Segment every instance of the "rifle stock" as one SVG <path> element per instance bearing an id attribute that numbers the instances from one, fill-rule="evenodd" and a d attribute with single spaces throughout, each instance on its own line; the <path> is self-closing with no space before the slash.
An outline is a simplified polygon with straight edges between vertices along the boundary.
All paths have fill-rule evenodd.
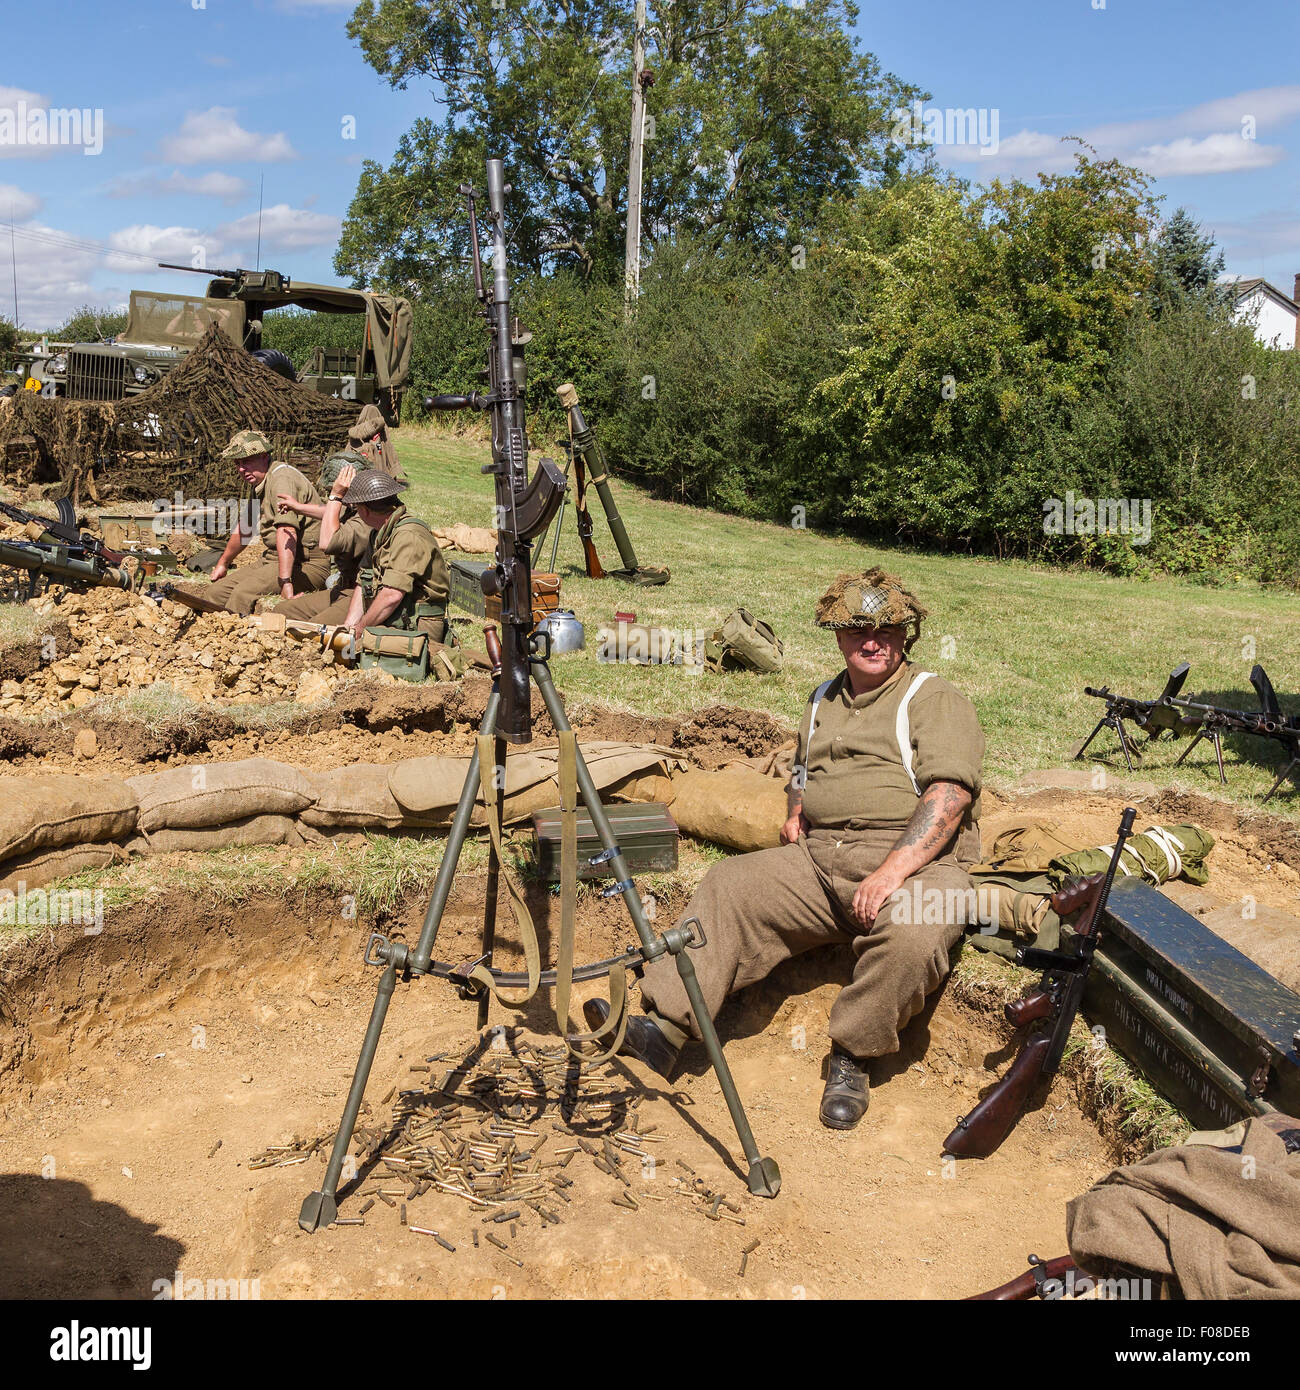
<path id="1" fill-rule="evenodd" d="M 1015 1125 L 1042 1070 L 1051 1041 L 1049 1032 L 1039 1032 L 1028 1039 L 1012 1066 L 968 1115 L 958 1120 L 957 1125 L 944 1142 L 943 1151 L 954 1156 L 984 1158 L 995 1152 Z"/>
<path id="2" fill-rule="evenodd" d="M 1034 1256 L 1030 1257 L 1031 1268 L 1007 1283 L 983 1293 L 970 1296 L 966 1301 L 1024 1301 L 1039 1292 L 1041 1281 L 1059 1279 L 1071 1270 L 1079 1268 L 1069 1254 L 1044 1261 Z"/>

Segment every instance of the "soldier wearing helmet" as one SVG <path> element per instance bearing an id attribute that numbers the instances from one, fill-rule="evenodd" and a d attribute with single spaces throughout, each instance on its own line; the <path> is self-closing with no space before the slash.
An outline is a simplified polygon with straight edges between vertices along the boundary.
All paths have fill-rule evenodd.
<path id="1" fill-rule="evenodd" d="M 408 487 L 377 468 L 358 472 L 342 498 L 374 532 L 369 560 L 350 602 L 345 624 L 359 637 L 368 627 L 387 626 L 425 631 L 432 642 L 443 642 L 447 631 L 446 610 L 450 584 L 449 568 L 428 524 L 408 514 L 398 495 Z"/>
<path id="2" fill-rule="evenodd" d="M 291 494 L 279 493 L 276 498 L 278 510 L 320 519 L 320 549 L 332 558 L 337 570 L 336 582 L 321 591 L 301 595 L 277 605 L 276 612 L 289 619 L 309 621 L 333 626 L 345 623 L 353 592 L 370 548 L 375 531 L 341 500 L 357 474 L 368 466 L 366 459 L 354 450 L 345 450 L 330 456 L 321 467 L 318 489 L 327 493 L 323 506 L 300 500 Z"/>
<path id="3" fill-rule="evenodd" d="M 699 917 L 708 941 L 691 955 L 711 1016 L 730 994 L 762 979 L 781 961 L 821 945 L 850 943 L 855 959 L 853 974 L 831 1008 L 828 1029 L 832 1044 L 819 1118 L 830 1129 L 852 1129 L 869 1108 L 867 1063 L 899 1048 L 899 1032 L 949 972 L 949 953 L 976 914 L 974 886 L 965 869 L 979 860 L 978 816 L 984 738 L 972 703 L 945 680 L 916 666 L 908 657 L 927 612 L 895 577 L 878 568 L 837 578 L 816 605 L 816 622 L 834 633 L 845 668 L 813 692 L 801 724 L 788 793 L 788 819 L 772 831 L 775 847 L 732 858 L 710 869 L 680 920 Z M 630 1018 L 623 1050 L 668 1076 L 687 1037 L 700 1035 L 675 966 L 666 956 L 646 966 L 642 987 L 645 1016 Z M 588 1024 L 597 1029 L 608 1014 L 608 1003 L 595 999 L 584 1006 Z"/>
<path id="4" fill-rule="evenodd" d="M 236 613 L 249 614 L 260 597 L 275 595 L 283 598 L 323 589 L 329 572 L 329 559 L 319 548 L 320 522 L 314 518 L 278 511 L 274 499 L 278 492 L 319 506 L 320 494 L 300 471 L 287 463 L 271 461 L 271 445 L 262 432 L 250 429 L 237 432 L 221 457 L 233 461 L 245 482 L 252 484 L 258 507 L 258 530 L 268 558 L 260 564 L 229 575 L 229 565 L 252 537 L 237 525 L 210 575 L 214 582 L 203 594 Z"/>

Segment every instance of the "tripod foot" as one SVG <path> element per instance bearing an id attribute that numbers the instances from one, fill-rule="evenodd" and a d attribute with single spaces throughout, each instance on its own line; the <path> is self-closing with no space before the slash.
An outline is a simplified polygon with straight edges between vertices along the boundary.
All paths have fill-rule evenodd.
<path id="1" fill-rule="evenodd" d="M 781 1177 L 779 1167 L 773 1158 L 758 1158 L 751 1164 L 747 1177 L 749 1190 L 752 1194 L 769 1198 L 775 1198 L 780 1191 Z"/>
<path id="2" fill-rule="evenodd" d="M 319 1191 L 311 1193 L 305 1200 L 300 1210 L 298 1222 L 301 1229 L 308 1232 L 314 1232 L 323 1226 L 329 1226 L 337 1217 L 337 1204 L 335 1198 Z"/>

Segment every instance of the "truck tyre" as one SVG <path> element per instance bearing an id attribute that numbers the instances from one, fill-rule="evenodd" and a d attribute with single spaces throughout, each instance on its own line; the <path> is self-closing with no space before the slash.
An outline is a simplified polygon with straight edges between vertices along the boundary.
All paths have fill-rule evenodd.
<path id="1" fill-rule="evenodd" d="M 251 356 L 273 371 L 288 380 L 296 382 L 297 374 L 291 359 L 280 350 L 262 348 L 250 351 Z"/>

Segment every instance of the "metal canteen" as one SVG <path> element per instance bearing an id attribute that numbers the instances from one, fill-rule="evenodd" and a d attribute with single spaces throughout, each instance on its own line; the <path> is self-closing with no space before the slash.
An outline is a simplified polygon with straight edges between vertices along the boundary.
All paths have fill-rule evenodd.
<path id="1" fill-rule="evenodd" d="M 568 610 L 556 610 L 541 621 L 538 625 L 538 632 L 546 631 L 550 636 L 552 653 L 557 655 L 580 650 L 585 647 L 585 634 L 583 624 L 578 620 L 573 612 Z"/>

